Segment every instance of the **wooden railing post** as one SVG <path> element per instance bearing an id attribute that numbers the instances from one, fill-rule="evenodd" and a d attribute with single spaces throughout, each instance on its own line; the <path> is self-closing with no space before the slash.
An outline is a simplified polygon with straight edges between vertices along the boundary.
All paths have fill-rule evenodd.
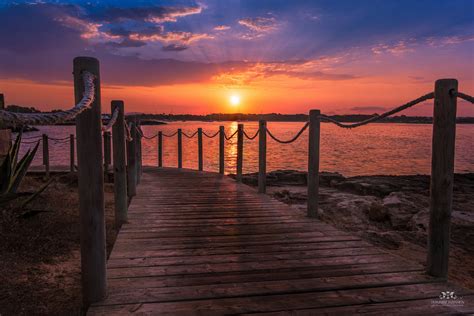
<path id="1" fill-rule="evenodd" d="M 106 297 L 106 239 L 104 205 L 104 185 L 102 156 L 101 117 L 101 103 L 100 84 L 99 63 L 97 59 L 88 57 L 76 57 L 74 61 L 74 88 L 76 104 L 82 99 L 84 91 L 83 72 L 88 71 L 94 75 L 95 93 L 91 108 L 79 114 L 76 118 L 76 135 L 77 141 L 78 175 L 80 222 L 82 295 L 85 306 L 100 300 Z"/>
<path id="2" fill-rule="evenodd" d="M 177 140 L 177 144 L 178 148 L 177 150 L 178 158 L 178 168 L 182 168 L 182 129 L 178 129 Z"/>
<path id="3" fill-rule="evenodd" d="M 224 174 L 225 170 L 225 153 L 224 149 L 225 141 L 225 133 L 224 126 L 220 126 L 219 129 L 219 172 L 220 174 Z"/>
<path id="4" fill-rule="evenodd" d="M 436 81 L 434 95 L 433 131 L 432 146 L 432 157 L 430 191 L 430 218 L 428 236 L 428 246 L 427 269 L 428 274 L 438 277 L 447 277 L 448 271 L 451 215 L 453 192 L 454 168 L 455 140 L 457 99 L 456 94 L 458 87 L 458 82 L 454 79 L 442 79 Z"/>
<path id="5" fill-rule="evenodd" d="M 136 167 L 137 165 L 137 184 L 139 184 L 141 180 L 142 170 L 142 138 L 141 134 L 137 132 L 137 143 L 136 148 L 137 162 Z M 137 128 L 139 128 L 140 124 L 139 126 L 140 122 L 138 120 L 137 123 Z"/>
<path id="6" fill-rule="evenodd" d="M 260 120 L 259 123 L 259 163 L 258 186 L 258 192 L 261 193 L 265 193 L 266 191 L 266 121 L 264 120 Z"/>
<path id="7" fill-rule="evenodd" d="M 111 165 L 111 136 L 110 132 L 107 132 L 107 131 L 103 133 L 103 137 L 104 155 L 104 171 L 106 175 L 108 174 L 110 163 Z"/>
<path id="8" fill-rule="evenodd" d="M 74 173 L 75 171 L 75 136 L 72 134 L 70 134 L 70 173 Z"/>
<path id="9" fill-rule="evenodd" d="M 132 125 L 130 129 L 130 135 L 132 139 L 131 141 L 127 141 L 127 187 L 128 197 L 130 198 L 136 195 L 137 175 L 137 168 L 136 164 L 137 164 L 136 148 L 137 140 L 136 142 L 137 134 L 135 126 L 136 121 L 132 119 Z"/>
<path id="10" fill-rule="evenodd" d="M 163 136 L 162 131 L 159 131 L 158 134 L 158 167 L 163 167 Z"/>
<path id="11" fill-rule="evenodd" d="M 111 102 L 111 113 L 118 109 L 118 114 L 117 119 L 112 128 L 113 156 L 114 184 L 115 219 L 115 227 L 118 228 L 127 221 L 128 200 L 127 199 L 127 186 L 126 163 L 126 150 L 125 137 L 124 102 L 119 100 L 115 100 Z"/>
<path id="12" fill-rule="evenodd" d="M 43 149 L 43 164 L 45 167 L 45 178 L 48 179 L 50 178 L 50 165 L 49 152 L 49 148 L 48 135 L 44 134 L 42 135 Z"/>
<path id="13" fill-rule="evenodd" d="M 197 133 L 198 139 L 198 169 L 199 171 L 203 171 L 203 137 L 202 128 L 198 128 L 198 135 Z"/>
<path id="14" fill-rule="evenodd" d="M 310 110 L 309 117 L 309 129 L 308 160 L 307 188 L 308 189 L 307 196 L 307 217 L 316 217 L 318 212 L 319 188 L 319 170 L 320 148 L 320 110 Z"/>
<path id="15" fill-rule="evenodd" d="M 243 159 L 243 133 L 244 125 L 242 124 L 238 124 L 237 141 L 237 156 L 236 175 L 236 179 L 238 182 L 242 182 Z"/>

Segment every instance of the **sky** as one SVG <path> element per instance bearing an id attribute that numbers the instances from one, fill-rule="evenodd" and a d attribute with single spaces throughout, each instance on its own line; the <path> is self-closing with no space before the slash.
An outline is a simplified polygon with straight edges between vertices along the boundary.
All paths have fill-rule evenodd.
<path id="1" fill-rule="evenodd" d="M 348 0 L 273 0 L 131 1 L 0 1 L 0 92 L 5 94 L 6 103 L 33 106 L 41 110 L 64 109 L 73 106 L 72 61 L 75 56 L 94 56 L 101 62 L 102 112 L 109 112 L 110 100 L 123 99 L 128 112 L 208 114 L 213 113 L 306 113 L 311 109 L 319 109 L 325 114 L 380 113 L 432 91 L 437 78 L 455 78 L 459 80 L 459 90 L 474 95 L 474 0 L 362 0 L 358 1 Z M 432 115 L 432 100 L 403 113 L 409 115 Z M 458 116 L 474 116 L 474 106 L 458 100 Z"/>

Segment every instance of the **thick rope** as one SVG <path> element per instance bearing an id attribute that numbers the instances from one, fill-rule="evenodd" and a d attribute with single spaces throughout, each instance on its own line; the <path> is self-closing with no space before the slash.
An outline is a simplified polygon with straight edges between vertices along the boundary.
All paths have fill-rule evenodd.
<path id="1" fill-rule="evenodd" d="M 104 132 L 108 132 L 112 129 L 113 125 L 116 123 L 118 116 L 119 112 L 118 108 L 115 108 L 114 112 L 113 112 L 111 117 L 106 125 L 102 127 L 102 131 Z"/>
<path id="2" fill-rule="evenodd" d="M 174 136 L 179 132 L 177 131 L 171 134 L 167 134 L 163 133 L 162 135 L 165 137 L 173 137 Z"/>
<path id="3" fill-rule="evenodd" d="M 297 140 L 302 133 L 308 128 L 309 124 L 309 122 L 307 122 L 294 137 L 288 140 L 282 140 L 275 137 L 270 131 L 267 127 L 265 127 L 268 134 L 272 139 L 279 143 L 286 144 L 291 143 Z"/>
<path id="4" fill-rule="evenodd" d="M 250 140 L 252 140 L 256 138 L 259 134 L 260 130 L 257 130 L 257 131 L 254 136 L 251 137 L 249 136 L 248 135 L 245 131 L 244 129 L 243 133 L 246 138 Z"/>
<path id="5" fill-rule="evenodd" d="M 182 135 L 188 138 L 192 138 L 199 132 L 197 131 L 193 133 L 194 134 L 189 135 L 184 132 L 182 132 Z"/>
<path id="6" fill-rule="evenodd" d="M 226 140 L 230 140 L 231 139 L 237 134 L 238 130 L 236 130 L 233 134 L 228 137 L 227 136 L 225 133 L 224 131 L 224 136 Z"/>
<path id="7" fill-rule="evenodd" d="M 144 136 L 143 131 L 142 131 L 140 126 L 138 125 L 134 125 L 135 129 L 139 136 L 139 137 L 143 137 Z"/>
<path id="8" fill-rule="evenodd" d="M 42 135 L 38 135 L 36 136 L 26 137 L 22 137 L 22 140 L 37 139 L 42 138 Z"/>
<path id="9" fill-rule="evenodd" d="M 129 142 L 131 142 L 133 139 L 131 135 L 131 125 L 133 125 L 133 123 L 126 123 L 125 121 L 124 127 L 126 136 L 126 140 Z"/>
<path id="10" fill-rule="evenodd" d="M 62 138 L 57 138 L 49 137 L 48 135 L 48 140 L 56 141 L 60 141 L 69 140 L 70 137 L 69 136 Z"/>
<path id="11" fill-rule="evenodd" d="M 25 141 L 27 142 L 22 141 L 21 144 L 36 144 L 41 142 L 42 140 L 43 139 L 39 139 L 35 141 Z"/>
<path id="12" fill-rule="evenodd" d="M 474 103 L 474 97 L 471 96 L 463 93 L 462 92 L 458 92 L 456 93 L 457 97 L 458 97 L 462 99 L 471 103 Z"/>
<path id="13" fill-rule="evenodd" d="M 219 131 L 218 131 L 214 134 L 213 135 L 209 135 L 205 132 L 204 131 L 202 132 L 205 137 L 212 138 L 216 137 L 219 133 Z"/>
<path id="14" fill-rule="evenodd" d="M 380 115 L 377 115 L 363 121 L 349 124 L 342 123 L 328 116 L 321 114 L 320 117 L 343 128 L 353 128 L 365 125 L 373 122 L 378 121 L 394 114 L 402 111 L 424 101 L 434 98 L 434 94 L 435 93 L 431 92 L 405 104 L 384 113 Z"/>
<path id="15" fill-rule="evenodd" d="M 148 140 L 150 140 L 156 138 L 158 135 L 158 133 L 152 136 L 148 136 L 144 135 L 142 137 Z"/>
<path id="16" fill-rule="evenodd" d="M 90 107 L 94 99 L 94 92 L 95 88 L 94 83 L 94 75 L 89 72 L 84 72 L 83 77 L 85 89 L 84 94 L 80 102 L 72 108 L 68 110 L 51 113 L 17 113 L 4 110 L 0 110 L 0 122 L 4 125 L 10 126 L 37 125 L 52 125 L 64 122 L 75 118 L 79 114 Z"/>

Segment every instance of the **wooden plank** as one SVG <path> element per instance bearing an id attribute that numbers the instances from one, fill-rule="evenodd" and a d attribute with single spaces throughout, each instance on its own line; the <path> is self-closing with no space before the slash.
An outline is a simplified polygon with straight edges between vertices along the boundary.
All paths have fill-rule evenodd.
<path id="1" fill-rule="evenodd" d="M 347 311 L 346 306 L 369 306 L 415 300 L 421 301 L 437 297 L 441 290 L 453 289 L 458 293 L 471 293 L 424 274 L 422 266 L 392 255 L 348 233 L 306 216 L 306 211 L 294 209 L 265 195 L 258 195 L 255 190 L 218 174 L 166 168 L 145 168 L 142 181 L 129 209 L 129 222 L 122 226 L 108 263 L 109 294 L 107 299 L 94 305 L 89 311 L 91 315 L 131 313 L 174 315 L 202 314 L 209 315 L 298 311 Z M 417 308 L 421 313 L 427 309 Z"/>
<path id="2" fill-rule="evenodd" d="M 446 283 L 435 283 L 433 284 L 415 284 L 368 288 L 306 293 L 269 295 L 229 298 L 224 298 L 166 302 L 159 302 L 159 298 L 155 298 L 156 302 L 148 303 L 94 306 L 90 311 L 90 315 L 100 315 L 105 311 L 109 313 L 124 313 L 131 312 L 147 314 L 152 312 L 162 315 L 175 315 L 188 313 L 210 315 L 215 315 L 260 312 L 282 311 L 296 309 L 330 307 L 334 306 L 379 303 L 419 299 L 437 298 L 441 292 L 446 289 Z M 467 291 L 458 290 L 461 295 Z"/>

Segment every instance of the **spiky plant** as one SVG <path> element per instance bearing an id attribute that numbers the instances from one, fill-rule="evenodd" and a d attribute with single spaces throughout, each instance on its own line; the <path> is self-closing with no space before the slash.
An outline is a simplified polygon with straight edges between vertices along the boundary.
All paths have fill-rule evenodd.
<path id="1" fill-rule="evenodd" d="M 19 151 L 22 135 L 20 131 L 12 147 L 11 146 L 7 155 L 0 166 L 0 199 L 9 197 L 7 196 L 15 195 L 36 153 L 39 145 L 39 140 L 33 149 L 29 149 L 23 157 L 19 161 L 18 159 Z"/>

